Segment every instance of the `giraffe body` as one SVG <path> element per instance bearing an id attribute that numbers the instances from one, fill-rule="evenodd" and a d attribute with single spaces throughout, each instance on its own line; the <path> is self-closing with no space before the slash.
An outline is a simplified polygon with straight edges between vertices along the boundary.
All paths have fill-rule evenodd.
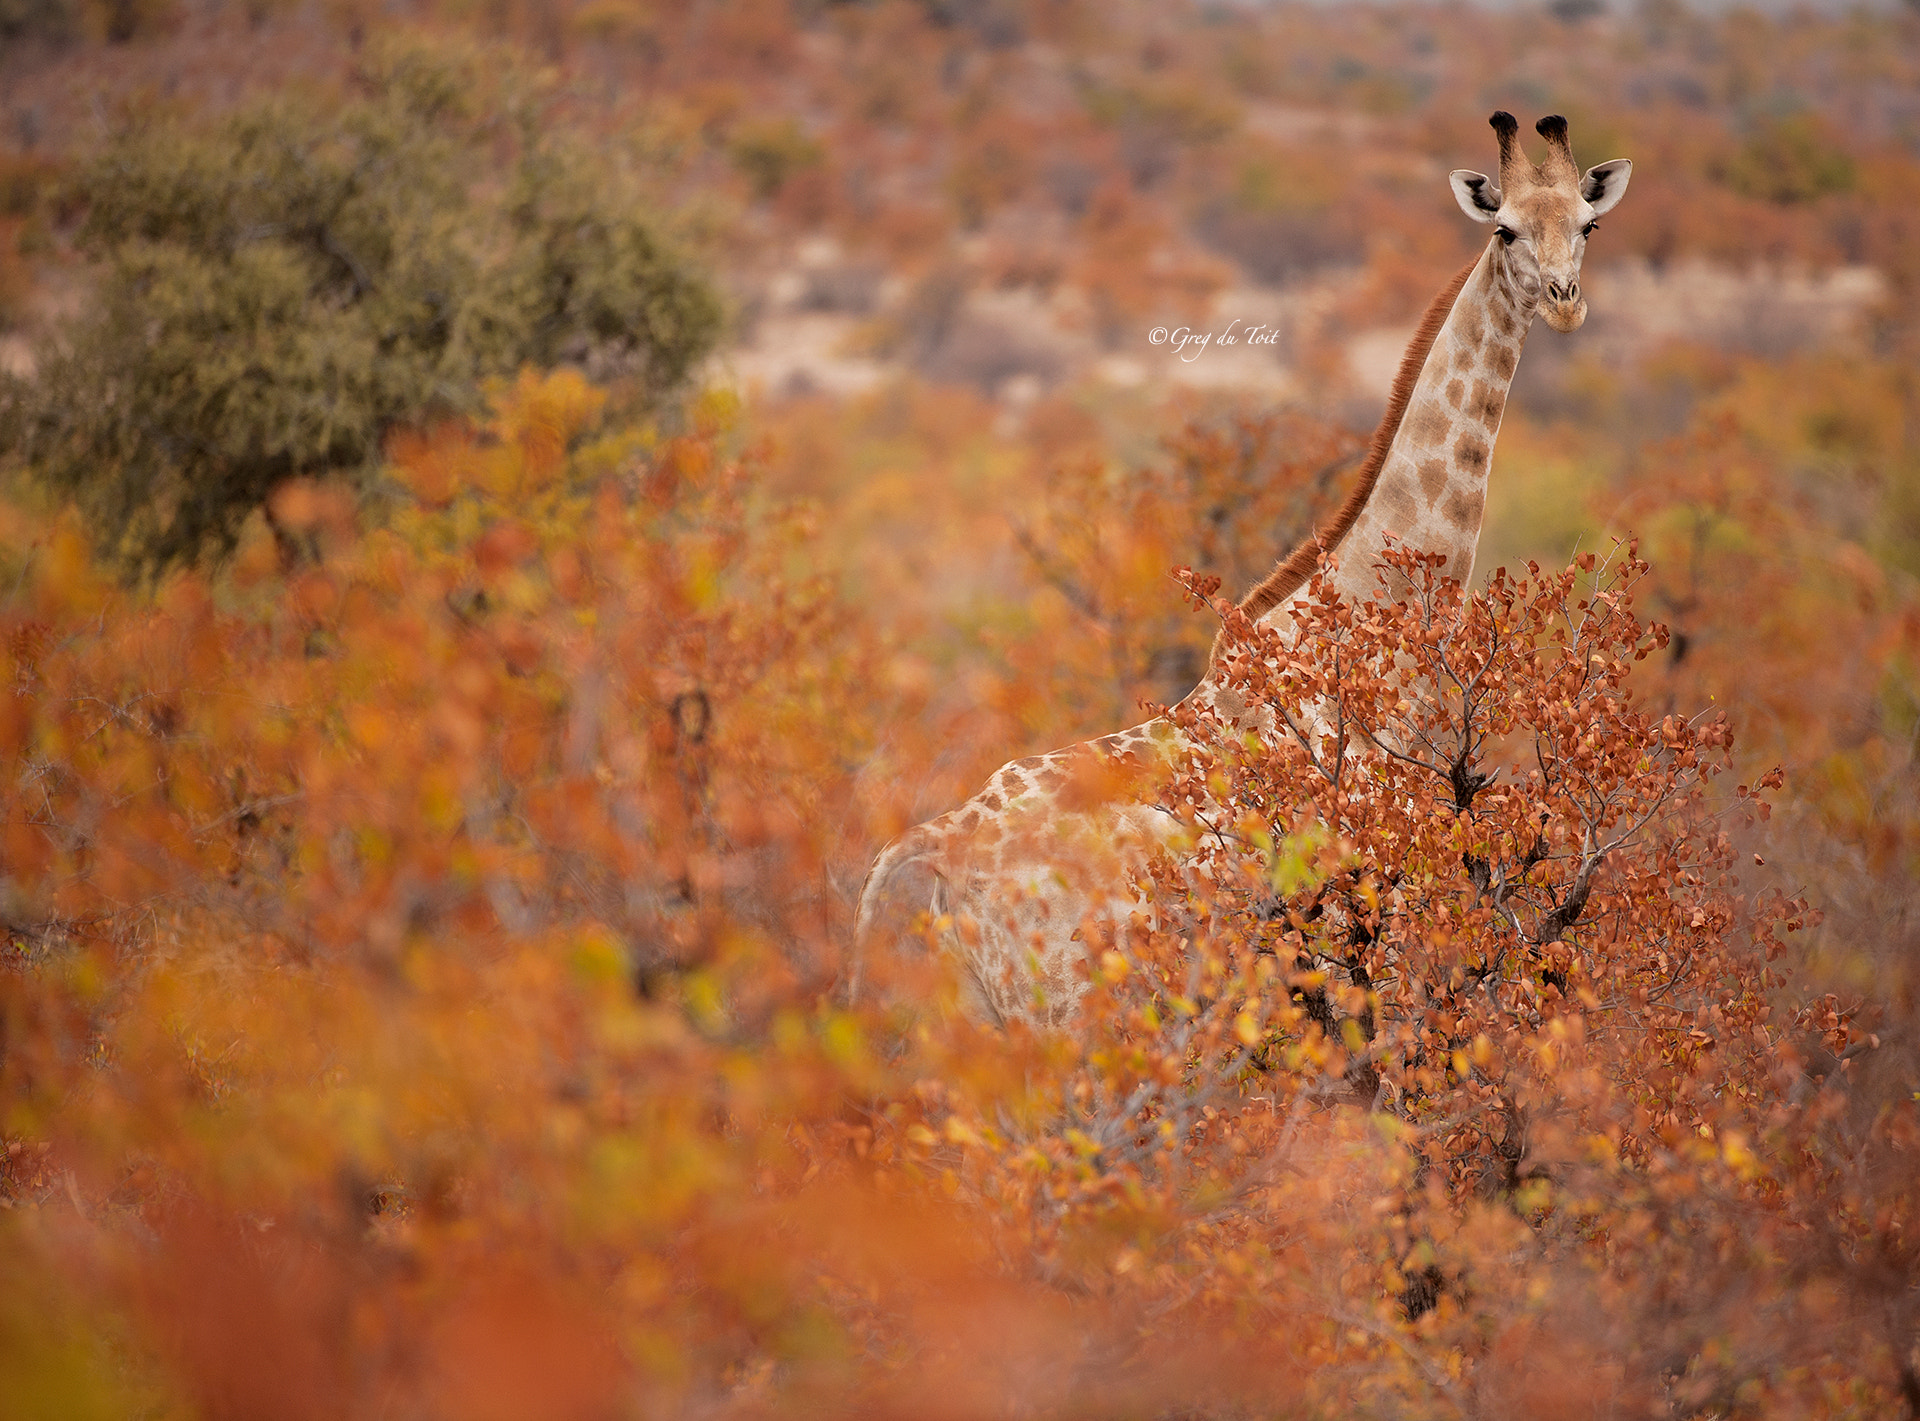
<path id="1" fill-rule="evenodd" d="M 1055 1027 L 1070 1021 L 1086 986 L 1078 967 L 1084 956 L 1082 929 L 1090 918 L 1122 923 L 1141 906 L 1128 889 L 1129 876 L 1158 848 L 1177 848 L 1183 832 L 1179 820 L 1151 803 L 1151 784 L 1180 748 L 1181 734 L 1162 716 L 1116 734 L 1002 766 L 971 800 L 899 836 L 877 859 L 862 893 L 857 938 L 871 937 L 880 889 L 904 866 L 918 864 L 933 870 L 922 896 L 912 904 L 943 923 L 959 965 L 962 1010 L 999 1025 L 1017 1019 Z"/>
<path id="2" fill-rule="evenodd" d="M 1625 189 L 1629 165 L 1617 159 L 1581 175 L 1572 160 L 1563 118 L 1542 119 L 1536 128 L 1549 142 L 1548 162 L 1536 168 L 1518 149 L 1512 116 L 1497 112 L 1492 120 L 1501 148 L 1500 184 L 1476 172 L 1456 171 L 1449 180 L 1464 212 L 1498 229 L 1486 248 L 1435 299 L 1407 351 L 1357 485 L 1328 526 L 1299 546 L 1240 605 L 1250 615 L 1287 635 L 1294 624 L 1287 614 L 1326 551 L 1338 554 L 1332 584 L 1350 602 L 1379 595 L 1380 560 L 1390 542 L 1442 557 L 1446 575 L 1465 582 L 1473 571 L 1494 445 L 1526 335 L 1536 314 L 1561 331 L 1576 329 L 1586 313 L 1577 278 L 1588 234 Z M 930 911 L 962 968 L 962 1009 L 985 1020 L 1059 1027 L 1070 1022 L 1084 993 L 1087 929 L 1103 921 L 1122 926 L 1142 906 L 1129 884 L 1156 848 L 1181 856 L 1187 832 L 1177 817 L 1154 803 L 1154 784 L 1185 748 L 1182 732 L 1164 716 L 1114 735 L 1005 765 L 960 808 L 911 829 L 883 850 L 863 886 L 856 925 L 856 954 L 869 950 L 883 902 L 904 870 L 918 867 L 930 877 L 918 907 Z M 1191 694 L 1245 730 L 1270 734 L 1271 716 L 1220 685 L 1212 668 Z M 1294 707 L 1296 719 L 1314 720 L 1313 707 Z"/>

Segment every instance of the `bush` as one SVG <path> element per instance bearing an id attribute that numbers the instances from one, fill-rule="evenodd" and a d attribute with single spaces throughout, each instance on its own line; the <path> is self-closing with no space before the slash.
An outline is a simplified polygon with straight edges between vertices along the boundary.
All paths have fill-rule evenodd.
<path id="1" fill-rule="evenodd" d="M 88 208 L 78 241 L 102 267 L 93 309 L 58 343 L 42 351 L 33 380 L 11 382 L 2 410 L 6 440 L 49 485 L 82 505 L 106 550 L 149 572 L 231 549 L 244 521 L 287 479 L 341 475 L 364 487 L 390 430 L 476 409 L 482 382 L 532 363 L 582 362 L 644 404 L 674 390 L 718 337 L 719 301 L 618 174 L 526 124 L 505 197 L 490 197 L 476 185 L 493 125 L 472 101 L 478 70 L 400 50 L 375 77 L 372 94 L 329 112 L 292 98 L 256 103 L 210 131 L 171 121 L 134 125 L 107 146 L 79 181 Z"/>
<path id="2" fill-rule="evenodd" d="M 1912 1101 L 1893 1091 L 1877 1109 L 1839 1063 L 1868 1056 L 1869 1026 L 1851 1006 L 1793 998 L 1770 960 L 1798 905 L 1741 901 L 1708 789 L 1729 748 L 1724 721 L 1650 712 L 1629 670 L 1661 637 L 1631 610 L 1639 565 L 1496 582 L 1471 599 L 1408 558 L 1403 604 L 1313 603 L 1296 642 L 1230 624 L 1228 680 L 1266 706 L 1323 705 L 1326 733 L 1253 738 L 1197 713 L 1165 802 L 1192 805 L 1212 883 L 1160 866 L 1156 923 L 1094 947 L 1085 1031 L 1070 1037 L 988 1033 L 923 1015 L 895 1057 L 874 1048 L 891 1023 L 835 1005 L 835 876 L 889 662 L 831 582 L 793 576 L 807 523 L 768 507 L 712 403 L 677 440 L 607 428 L 600 394 L 566 374 L 501 390 L 488 425 L 398 440 L 394 473 L 414 498 L 368 534 L 306 484 L 280 494 L 279 517 L 341 540 L 324 564 L 281 574 L 264 539 L 246 545 L 221 598 L 187 572 L 149 598 L 102 581 L 75 535 L 0 516 L 10 595 L 0 609 L 0 914 L 0 1259 L 31 1312 L 0 1308 L 0 1384 L 58 1414 L 756 1415 L 1247 1415 L 1605 1415 L 1625 1401 L 1739 1414 L 1886 1415 L 1900 1387 L 1917 1140 Z"/>
<path id="3" fill-rule="evenodd" d="M 766 200 L 776 195 L 796 173 L 822 165 L 825 159 L 825 150 L 792 119 L 743 122 L 735 129 L 728 142 L 729 155 L 734 166 L 747 180 L 756 198 Z"/>
<path id="4" fill-rule="evenodd" d="M 1741 194 L 1784 205 L 1808 203 L 1828 194 L 1850 191 L 1855 181 L 1855 165 L 1850 155 L 1837 145 L 1825 125 L 1815 115 L 1801 114 L 1760 123 L 1727 166 L 1725 177 L 1728 185 Z"/>

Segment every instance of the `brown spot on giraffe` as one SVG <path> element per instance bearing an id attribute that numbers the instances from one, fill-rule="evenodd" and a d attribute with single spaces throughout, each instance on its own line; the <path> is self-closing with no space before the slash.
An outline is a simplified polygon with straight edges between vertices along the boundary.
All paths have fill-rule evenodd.
<path id="1" fill-rule="evenodd" d="M 1474 474 L 1483 473 L 1487 466 L 1490 450 L 1484 434 L 1476 430 L 1471 430 L 1462 434 L 1453 447 L 1453 455 L 1459 465 Z"/>
<path id="2" fill-rule="evenodd" d="M 1437 443 L 1445 437 L 1451 423 L 1443 411 L 1432 405 L 1428 405 L 1421 408 L 1408 418 L 1406 426 L 1409 437 L 1423 444 Z"/>
<path id="3" fill-rule="evenodd" d="M 1510 380 L 1517 365 L 1519 351 L 1514 347 L 1503 344 L 1497 344 L 1489 351 L 1489 364 L 1493 371 L 1503 380 Z"/>
<path id="4" fill-rule="evenodd" d="M 1435 456 L 1423 460 L 1418 467 L 1418 474 L 1422 491 L 1430 505 L 1442 495 L 1449 481 L 1449 470 L 1445 458 Z"/>
<path id="5" fill-rule="evenodd" d="M 1419 512 L 1409 491 L 1401 485 L 1395 484 L 1377 489 L 1375 500 L 1388 528 L 1401 529 L 1408 527 L 1416 520 Z"/>
<path id="6" fill-rule="evenodd" d="M 1457 409 L 1461 407 L 1464 399 L 1465 384 L 1462 378 L 1456 378 L 1448 383 L 1446 390 L 1447 403 Z"/>
<path id="7" fill-rule="evenodd" d="M 980 800 L 981 807 L 990 812 L 999 812 L 1003 807 L 1003 801 L 998 794 L 990 792 L 983 795 Z"/>
<path id="8" fill-rule="evenodd" d="M 1247 702 L 1242 694 L 1228 686 L 1216 684 L 1213 694 L 1213 700 L 1216 711 L 1229 721 L 1237 721 L 1247 712 Z"/>
<path id="9" fill-rule="evenodd" d="M 1497 424 L 1503 412 L 1506 399 L 1505 386 L 1479 379 L 1475 384 L 1470 411 L 1491 427 Z"/>
<path id="10" fill-rule="evenodd" d="M 1477 529 L 1484 505 L 1484 491 L 1476 487 L 1471 489 L 1459 489 L 1450 494 L 1445 501 L 1442 511 L 1447 520 L 1458 529 Z"/>

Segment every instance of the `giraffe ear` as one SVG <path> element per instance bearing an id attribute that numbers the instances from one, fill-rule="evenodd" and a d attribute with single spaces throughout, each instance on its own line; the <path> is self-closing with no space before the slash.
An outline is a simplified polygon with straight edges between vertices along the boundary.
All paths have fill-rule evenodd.
<path id="1" fill-rule="evenodd" d="M 1608 161 L 1589 169 L 1581 183 L 1581 195 L 1592 207 L 1597 215 L 1605 213 L 1616 205 L 1626 190 L 1630 177 L 1631 161 L 1622 159 Z"/>
<path id="2" fill-rule="evenodd" d="M 1502 191 L 1486 175 L 1469 170 L 1455 170 L 1449 176 L 1450 185 L 1461 208 L 1473 220 L 1483 223 L 1493 223 L 1503 201 Z"/>

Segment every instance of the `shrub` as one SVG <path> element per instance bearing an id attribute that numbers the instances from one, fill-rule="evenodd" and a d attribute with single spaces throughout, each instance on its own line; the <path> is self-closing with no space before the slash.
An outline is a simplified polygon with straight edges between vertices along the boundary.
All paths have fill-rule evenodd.
<path id="1" fill-rule="evenodd" d="M 477 409 L 481 382 L 529 363 L 581 362 L 604 378 L 626 375 L 630 394 L 645 403 L 673 391 L 718 336 L 718 299 L 617 174 L 527 127 L 504 199 L 476 188 L 490 125 L 472 102 L 479 68 L 399 49 L 376 75 L 372 94 L 329 112 L 291 98 L 255 103 L 210 131 L 170 120 L 132 127 L 109 144 L 79 181 L 88 206 L 79 241 L 102 267 L 94 307 L 63 340 L 41 352 L 34 377 L 6 389 L 0 433 L 44 481 L 81 504 L 105 549 L 147 572 L 230 550 L 244 521 L 290 478 L 341 476 L 364 488 L 391 430 Z"/>
<path id="2" fill-rule="evenodd" d="M 1851 190 L 1855 180 L 1855 164 L 1814 114 L 1797 114 L 1785 118 L 1768 120 L 1758 125 L 1727 166 L 1725 176 L 1728 185 L 1745 195 L 1784 205 L 1808 203 L 1826 195 Z"/>

